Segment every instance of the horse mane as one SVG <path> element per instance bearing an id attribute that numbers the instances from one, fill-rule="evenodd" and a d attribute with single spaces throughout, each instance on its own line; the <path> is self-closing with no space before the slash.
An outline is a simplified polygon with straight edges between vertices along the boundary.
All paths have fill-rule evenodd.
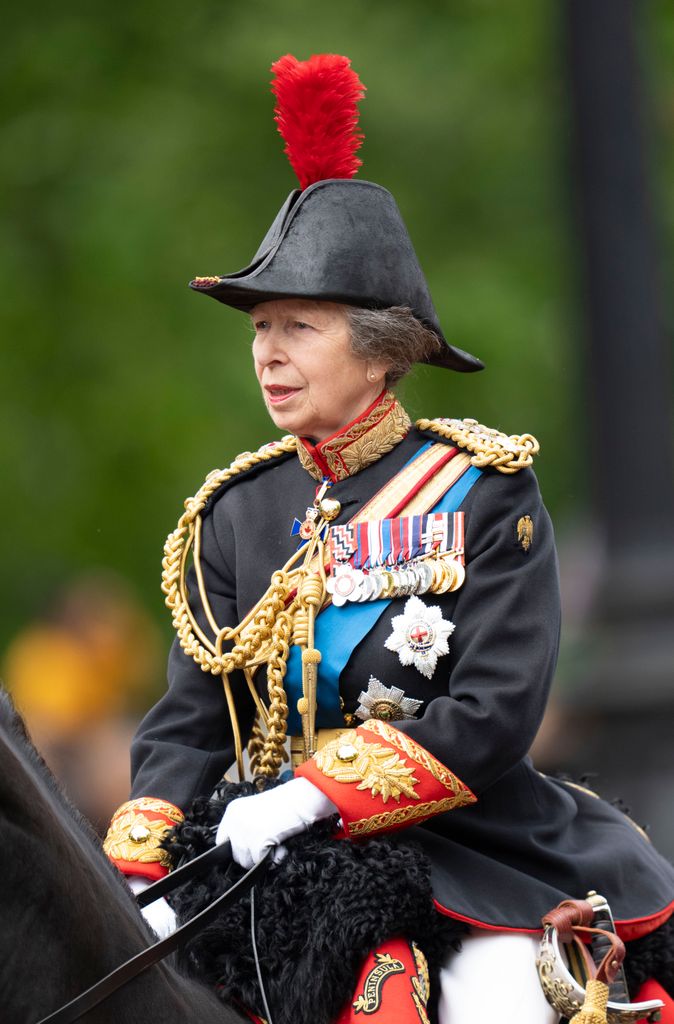
<path id="1" fill-rule="evenodd" d="M 91 844 L 102 852 L 100 839 L 89 822 L 69 799 L 62 785 L 57 779 L 32 741 L 25 721 L 17 709 L 8 691 L 0 685 L 0 733 L 4 732 L 13 742 L 16 752 L 31 770 L 32 774 L 46 787 L 48 793 L 65 813 L 75 826 L 79 833 L 82 833 Z M 113 878 L 119 875 L 105 857 L 104 863 L 109 869 Z"/>
<path id="2" fill-rule="evenodd" d="M 101 842 L 85 818 L 76 810 L 31 741 L 25 725 L 7 692 L 0 687 L 0 903 L 3 913 L 3 926 L 0 930 L 0 989 L 3 993 L 2 1020 L 8 1024 L 30 1024 L 77 994 L 156 940 L 135 905 L 122 876 L 103 853 Z M 201 1024 L 234 1024 L 242 1019 L 201 984 L 178 975 L 173 968 L 161 963 L 106 1000 L 95 1012 L 97 1024 L 116 1024 L 119 1020 L 158 1019 L 165 1024 L 184 1024 L 187 1006 Z"/>

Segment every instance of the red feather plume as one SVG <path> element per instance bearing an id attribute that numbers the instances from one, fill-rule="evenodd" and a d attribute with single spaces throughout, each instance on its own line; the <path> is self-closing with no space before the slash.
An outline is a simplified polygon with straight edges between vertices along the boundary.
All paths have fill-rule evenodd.
<path id="1" fill-rule="evenodd" d="M 272 82 L 272 91 L 276 97 L 275 120 L 279 131 L 285 142 L 285 152 L 299 180 L 300 188 L 304 189 L 316 181 L 332 178 L 352 178 L 363 163 L 356 155 L 364 136 L 358 130 L 358 103 L 364 96 L 365 88 L 351 67 L 348 57 L 318 53 L 302 63 L 289 53 L 274 63 L 271 69 L 275 76 Z"/>

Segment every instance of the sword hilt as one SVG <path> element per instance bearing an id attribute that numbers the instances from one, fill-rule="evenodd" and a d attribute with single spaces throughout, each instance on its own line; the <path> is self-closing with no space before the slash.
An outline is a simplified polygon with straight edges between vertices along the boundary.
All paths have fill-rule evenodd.
<path id="1" fill-rule="evenodd" d="M 594 911 L 593 927 L 617 934 L 615 925 L 609 905 L 605 898 L 592 891 L 587 895 L 587 899 L 593 907 Z M 609 987 L 609 1001 L 623 1003 L 630 1003 L 630 998 L 624 969 L 621 965 L 614 980 Z M 590 945 L 590 950 L 594 963 L 599 966 L 611 948 L 611 940 L 601 934 L 593 936 Z"/>

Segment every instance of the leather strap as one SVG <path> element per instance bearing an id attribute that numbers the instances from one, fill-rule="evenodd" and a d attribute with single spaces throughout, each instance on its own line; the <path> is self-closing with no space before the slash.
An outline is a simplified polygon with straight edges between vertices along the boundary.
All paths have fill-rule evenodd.
<path id="1" fill-rule="evenodd" d="M 166 875 L 148 887 L 135 897 L 138 908 L 142 909 L 207 870 L 232 859 L 230 842 L 227 841 L 209 849 L 202 854 Z"/>
<path id="2" fill-rule="evenodd" d="M 565 900 L 542 918 L 543 926 L 555 927 L 562 942 L 568 944 L 573 942 L 586 965 L 589 978 L 595 979 L 609 985 L 614 981 L 622 965 L 625 955 L 625 946 L 617 935 L 605 929 L 590 927 L 594 917 L 594 908 L 587 900 Z M 581 938 L 582 934 L 589 937 L 599 936 L 607 942 L 608 949 L 600 963 L 596 966 Z"/>

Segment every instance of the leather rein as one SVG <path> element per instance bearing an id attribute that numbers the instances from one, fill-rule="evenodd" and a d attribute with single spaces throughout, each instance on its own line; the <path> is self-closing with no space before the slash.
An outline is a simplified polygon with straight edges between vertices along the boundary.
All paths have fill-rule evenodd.
<path id="1" fill-rule="evenodd" d="M 268 868 L 269 850 L 261 862 L 255 865 L 237 882 L 202 911 L 167 937 L 156 942 L 125 962 L 65 1005 L 40 1020 L 37 1024 L 72 1024 L 131 980 L 181 947 L 213 919 L 250 891 Z M 231 846 L 229 841 L 208 850 L 147 888 L 136 899 L 137 906 L 141 909 L 203 872 L 231 858 Z"/>

